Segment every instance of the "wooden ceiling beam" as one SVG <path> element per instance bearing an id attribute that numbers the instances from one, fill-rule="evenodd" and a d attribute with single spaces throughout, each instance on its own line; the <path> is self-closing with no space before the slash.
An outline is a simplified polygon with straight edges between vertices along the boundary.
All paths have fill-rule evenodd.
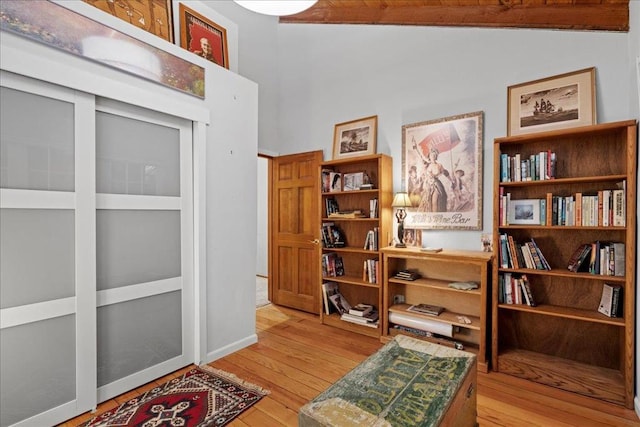
<path id="1" fill-rule="evenodd" d="M 629 31 L 629 7 L 628 0 L 489 0 L 453 1 L 449 0 L 405 1 L 348 1 L 319 0 L 313 7 L 299 14 L 280 17 L 280 23 L 342 24 L 448 26 L 519 28 L 531 28 L 573 30 Z"/>

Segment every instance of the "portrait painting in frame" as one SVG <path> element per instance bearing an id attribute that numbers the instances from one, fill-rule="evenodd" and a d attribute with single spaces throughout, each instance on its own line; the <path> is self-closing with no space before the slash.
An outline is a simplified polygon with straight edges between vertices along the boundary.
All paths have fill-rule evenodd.
<path id="1" fill-rule="evenodd" d="M 483 134 L 483 112 L 481 111 L 427 121 L 402 126 L 402 150 L 403 186 L 409 194 L 413 206 L 408 210 L 405 224 L 407 228 L 434 229 L 480 230 L 482 226 L 482 156 Z"/>
<path id="2" fill-rule="evenodd" d="M 576 127 L 596 124 L 595 79 L 595 67 L 585 69 L 519 84 L 508 87 L 507 132 L 508 136 Z"/>
<path id="3" fill-rule="evenodd" d="M 180 3 L 179 5 L 180 27 L 180 46 L 197 55 L 228 69 L 229 67 L 228 50 L 226 29 L 197 12 Z"/>

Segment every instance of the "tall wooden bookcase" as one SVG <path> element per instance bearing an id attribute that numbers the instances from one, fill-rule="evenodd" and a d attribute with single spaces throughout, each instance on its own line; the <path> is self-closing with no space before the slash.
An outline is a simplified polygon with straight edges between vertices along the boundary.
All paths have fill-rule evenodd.
<path id="1" fill-rule="evenodd" d="M 372 189 L 360 189 L 348 191 L 321 192 L 322 223 L 333 223 L 344 235 L 346 242 L 345 247 L 322 247 L 322 256 L 332 252 L 341 257 L 345 275 L 333 277 L 323 277 L 322 264 L 319 272 L 321 284 L 326 281 L 337 282 L 341 293 L 351 305 L 362 303 L 374 305 L 381 314 L 382 300 L 381 286 L 382 256 L 380 249 L 388 244 L 391 239 L 392 215 L 392 160 L 390 156 L 382 154 L 369 155 L 321 162 L 321 170 L 344 174 L 365 172 L 372 185 Z M 371 336 L 380 337 L 382 320 L 376 328 L 350 323 L 341 319 L 338 313 L 327 314 L 321 305 L 320 312 L 321 323 Z M 340 211 L 361 210 L 366 217 L 350 218 L 329 218 L 326 207 L 328 199 L 335 199 Z M 378 274 L 374 284 L 364 278 L 364 262 L 370 259 L 377 259 L 379 263 Z M 365 249 L 365 242 L 368 232 L 377 227 L 378 250 Z M 377 215 L 370 217 L 370 202 L 376 198 L 378 204 Z M 324 295 L 321 287 L 319 295 Z"/>
<path id="2" fill-rule="evenodd" d="M 550 266 L 550 270 L 526 269 L 503 265 L 498 254 L 493 268 L 492 311 L 492 366 L 494 370 L 553 387 L 549 390 L 568 400 L 585 396 L 629 408 L 633 408 L 634 372 L 636 223 L 637 125 L 635 121 L 617 122 L 555 131 L 499 138 L 494 141 L 494 250 L 500 252 L 500 234 L 510 235 L 517 243 L 534 239 Z M 622 226 L 542 225 L 525 224 L 507 225 L 501 219 L 501 201 L 508 193 L 511 200 L 546 199 L 547 195 L 573 197 L 618 188 L 622 182 L 625 186 L 626 223 Z M 571 256 L 579 244 L 597 242 L 623 242 L 625 246 L 625 266 L 621 276 L 600 275 L 587 272 L 570 272 L 567 267 Z M 504 182 L 502 155 L 524 159 L 542 152 L 555 152 L 555 179 Z M 507 274 L 515 277 L 525 273 L 538 306 L 500 302 L 500 293 Z M 622 287 L 623 317 L 608 317 L 598 312 L 604 283 Z M 547 208 L 544 217 L 553 213 Z"/>

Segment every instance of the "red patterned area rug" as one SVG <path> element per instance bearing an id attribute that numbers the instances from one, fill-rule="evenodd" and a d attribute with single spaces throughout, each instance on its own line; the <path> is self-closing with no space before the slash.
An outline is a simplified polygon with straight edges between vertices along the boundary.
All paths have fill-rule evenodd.
<path id="1" fill-rule="evenodd" d="M 104 413 L 83 424 L 83 427 L 148 426 L 152 427 L 169 426 L 191 427 L 196 426 L 224 426 L 257 402 L 269 392 L 255 385 L 242 381 L 232 374 L 203 365 L 192 369 L 183 375 L 128 401 L 116 409 Z"/>

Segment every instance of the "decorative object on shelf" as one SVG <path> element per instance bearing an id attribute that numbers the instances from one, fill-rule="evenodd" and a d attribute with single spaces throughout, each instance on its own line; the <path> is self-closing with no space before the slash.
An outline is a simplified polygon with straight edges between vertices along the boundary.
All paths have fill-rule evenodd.
<path id="1" fill-rule="evenodd" d="M 333 159 L 340 159 L 376 153 L 377 133 L 377 116 L 372 116 L 347 122 L 336 124 L 334 128 L 333 153 Z"/>
<path id="2" fill-rule="evenodd" d="M 102 64 L 157 83 L 203 98 L 205 93 L 204 68 L 129 36 L 70 10 L 58 4 L 46 1 L 1 0 L 0 5 L 0 29 Z"/>
<path id="3" fill-rule="evenodd" d="M 483 111 L 436 119 L 402 126 L 403 186 L 408 192 L 416 209 L 409 213 L 407 221 L 411 228 L 480 230 L 482 226 L 482 157 Z"/>
<path id="4" fill-rule="evenodd" d="M 239 5 L 254 12 L 274 16 L 285 16 L 299 13 L 313 6 L 318 0 L 298 0 L 274 1 L 258 0 L 254 1 L 250 0 L 245 1 L 243 0 L 233 0 Z"/>
<path id="5" fill-rule="evenodd" d="M 508 87 L 507 132 L 508 136 L 537 132 L 554 130 L 596 124 L 596 106 L 595 67 L 575 71 L 514 85 Z"/>
<path id="6" fill-rule="evenodd" d="M 109 0 L 82 0 L 85 2 L 105 12 L 115 16 L 140 28 L 173 43 L 174 39 L 173 34 L 171 0 L 139 0 L 135 2 L 128 2 Z"/>
<path id="7" fill-rule="evenodd" d="M 180 3 L 179 7 L 180 19 L 180 46 L 197 55 L 228 69 L 229 65 L 226 29 L 193 10 Z"/>
<path id="8" fill-rule="evenodd" d="M 418 248 L 422 247 L 422 230 L 418 229 L 411 229 L 404 227 L 404 244 L 408 247 L 418 247 Z"/>
<path id="9" fill-rule="evenodd" d="M 405 208 L 413 206 L 407 192 L 398 192 L 394 197 L 394 199 L 392 203 L 392 207 L 397 208 L 395 215 L 398 222 L 397 234 L 398 238 L 398 242 L 395 246 L 399 248 L 404 248 L 407 246 L 404 242 L 404 221 L 407 215 Z"/>

